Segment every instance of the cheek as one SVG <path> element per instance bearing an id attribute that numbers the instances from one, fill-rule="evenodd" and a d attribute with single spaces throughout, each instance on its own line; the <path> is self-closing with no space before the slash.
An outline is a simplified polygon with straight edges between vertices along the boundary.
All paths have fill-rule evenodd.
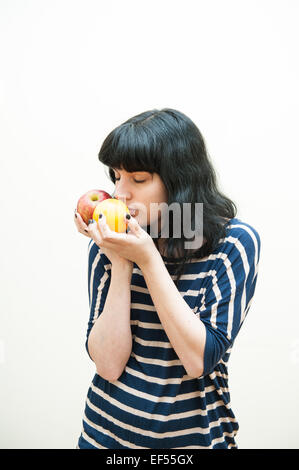
<path id="1" fill-rule="evenodd" d="M 136 219 L 141 226 L 149 225 L 151 223 L 155 222 L 156 219 L 161 220 L 161 213 L 162 212 L 158 211 L 158 217 L 154 217 L 155 221 L 150 219 L 150 211 L 151 203 L 155 203 L 158 204 L 163 202 L 167 204 L 168 198 L 167 190 L 164 185 L 158 184 L 154 184 L 153 186 L 143 189 L 140 195 L 139 201 L 143 203 L 144 209 L 139 212 Z M 153 214 L 157 213 L 153 210 Z"/>

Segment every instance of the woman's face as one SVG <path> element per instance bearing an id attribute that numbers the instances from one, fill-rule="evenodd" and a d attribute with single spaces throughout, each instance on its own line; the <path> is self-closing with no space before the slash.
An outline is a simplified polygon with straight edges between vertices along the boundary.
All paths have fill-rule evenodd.
<path id="1" fill-rule="evenodd" d="M 124 202 L 128 206 L 130 213 L 138 222 L 143 228 L 156 220 L 150 220 L 150 205 L 153 203 L 167 203 L 168 197 L 166 188 L 160 177 L 157 173 L 152 173 L 144 171 L 128 172 L 122 169 L 113 169 L 115 177 L 115 190 L 114 197 Z M 160 215 L 158 215 L 158 219 L 160 219 Z"/>

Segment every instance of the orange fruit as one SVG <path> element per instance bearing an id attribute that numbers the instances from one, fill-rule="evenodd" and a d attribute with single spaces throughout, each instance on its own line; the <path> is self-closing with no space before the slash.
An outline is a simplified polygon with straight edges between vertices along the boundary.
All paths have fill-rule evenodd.
<path id="1" fill-rule="evenodd" d="M 113 198 L 108 198 L 98 203 L 94 210 L 93 215 L 93 219 L 97 222 L 99 219 L 99 214 L 102 213 L 106 216 L 106 222 L 110 229 L 116 232 L 121 233 L 126 232 L 127 224 L 125 218 L 124 218 L 126 213 L 130 213 L 128 208 L 125 203 L 117 199 Z"/>

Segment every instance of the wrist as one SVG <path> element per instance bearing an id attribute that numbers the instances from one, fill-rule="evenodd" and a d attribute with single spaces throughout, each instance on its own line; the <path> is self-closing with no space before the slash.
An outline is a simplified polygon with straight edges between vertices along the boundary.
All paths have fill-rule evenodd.
<path id="1" fill-rule="evenodd" d="M 120 276 L 124 277 L 131 276 L 133 271 L 133 263 L 129 261 L 124 260 L 124 261 L 113 263 L 111 265 L 111 274 Z"/>
<path id="2" fill-rule="evenodd" d="M 158 265 L 162 262 L 164 266 L 164 264 L 163 260 L 158 250 L 156 248 L 151 254 L 150 256 L 145 259 L 140 263 L 139 267 L 142 271 L 143 272 L 150 270 Z"/>

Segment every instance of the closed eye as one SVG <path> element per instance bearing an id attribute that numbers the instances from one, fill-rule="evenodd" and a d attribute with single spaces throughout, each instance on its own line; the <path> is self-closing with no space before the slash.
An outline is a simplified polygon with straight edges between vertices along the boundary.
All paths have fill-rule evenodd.
<path id="1" fill-rule="evenodd" d="M 146 181 L 144 180 L 135 180 L 134 178 L 134 182 L 137 183 L 143 183 Z M 116 178 L 115 176 L 115 181 L 119 181 L 120 179 L 121 178 Z"/>

